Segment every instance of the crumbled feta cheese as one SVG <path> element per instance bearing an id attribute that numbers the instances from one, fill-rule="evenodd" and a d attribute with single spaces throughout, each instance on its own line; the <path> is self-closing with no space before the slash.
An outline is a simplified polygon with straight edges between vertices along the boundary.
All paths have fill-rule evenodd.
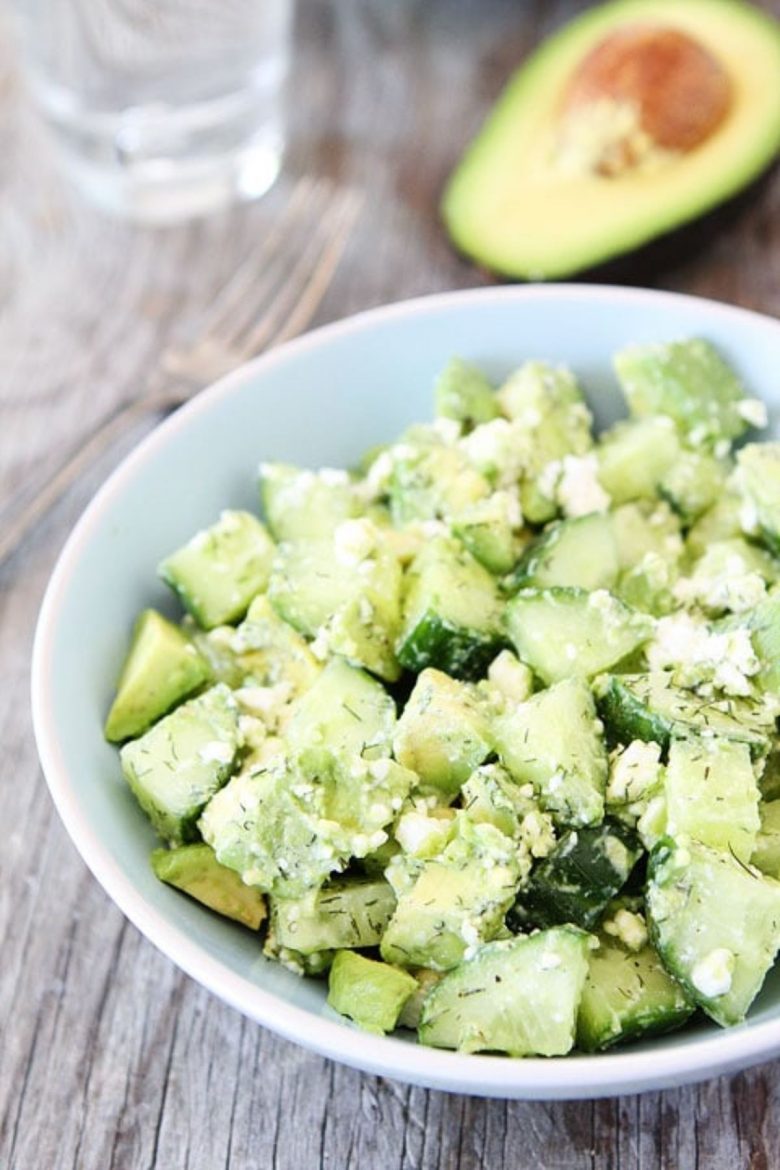
<path id="1" fill-rule="evenodd" d="M 768 414 L 766 406 L 761 400 L 754 398 L 747 398 L 738 403 L 737 408 L 737 412 L 741 418 L 751 426 L 757 428 L 765 428 L 768 424 Z"/>
<path id="2" fill-rule="evenodd" d="M 676 668 L 685 685 L 696 685 L 710 680 L 715 687 L 730 695 L 746 695 L 750 693 L 749 678 L 759 671 L 760 663 L 753 649 L 748 628 L 741 628 L 720 632 L 710 631 L 705 623 L 696 620 L 689 613 L 677 613 L 661 619 L 657 623 L 654 639 L 646 650 L 650 670 Z"/>
<path id="3" fill-rule="evenodd" d="M 436 851 L 442 846 L 449 831 L 447 822 L 413 811 L 409 811 L 400 817 L 394 831 L 394 835 L 404 852 L 416 856 L 422 856 Z"/>
<path id="4" fill-rule="evenodd" d="M 446 446 L 450 446 L 456 443 L 460 436 L 461 432 L 461 425 L 457 420 L 446 417 L 437 417 L 432 424 L 432 428 Z"/>
<path id="5" fill-rule="evenodd" d="M 524 702 L 531 693 L 533 685 L 533 676 L 531 670 L 523 663 L 509 650 L 504 650 L 491 662 L 487 673 L 488 681 L 501 692 L 503 696 L 516 702 Z"/>
<path id="6" fill-rule="evenodd" d="M 198 752 L 198 757 L 202 763 L 206 764 L 214 762 L 222 764 L 228 764 L 232 761 L 234 754 L 234 749 L 232 745 L 226 742 L 220 741 L 211 741 L 204 745 Z"/>
<path id="7" fill-rule="evenodd" d="M 648 940 L 648 932 L 644 917 L 640 914 L 632 912 L 623 907 L 616 912 L 614 916 L 603 923 L 603 930 L 609 935 L 618 939 L 631 951 L 638 952 L 645 946 Z"/>
<path id="8" fill-rule="evenodd" d="M 694 966 L 691 975 L 692 983 L 700 993 L 708 998 L 716 998 L 730 992 L 735 965 L 735 956 L 731 951 L 725 948 L 717 948 L 710 952 Z"/>
<path id="9" fill-rule="evenodd" d="M 610 773 L 606 791 L 606 800 L 611 803 L 635 802 L 641 800 L 658 781 L 660 776 L 660 759 L 661 749 L 658 743 L 634 740 L 623 750 L 616 753 L 611 762 Z"/>
<path id="10" fill-rule="evenodd" d="M 348 567 L 355 567 L 369 557 L 376 547 L 378 532 L 375 526 L 368 518 L 345 520 L 336 527 L 333 538 L 334 542 L 334 552 L 337 562 Z"/>
<path id="11" fill-rule="evenodd" d="M 325 467 L 316 472 L 317 476 L 325 486 L 340 486 L 349 484 L 350 480 L 348 472 L 342 469 L 337 469 Z"/>
<path id="12" fill-rule="evenodd" d="M 606 512 L 612 500 L 598 480 L 598 461 L 595 453 L 581 456 L 567 455 L 562 459 L 562 472 L 556 488 L 557 499 L 567 517 L 574 517 L 596 512 Z"/>

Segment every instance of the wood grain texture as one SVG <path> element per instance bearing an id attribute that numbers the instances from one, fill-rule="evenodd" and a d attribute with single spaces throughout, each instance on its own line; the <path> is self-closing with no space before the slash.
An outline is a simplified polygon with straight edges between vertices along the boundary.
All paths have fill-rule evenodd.
<path id="1" fill-rule="evenodd" d="M 769 1170 L 780 1165 L 780 1064 L 773 1064 L 696 1087 L 611 1101 L 547 1104 L 488 1101 L 430 1092 L 359 1074 L 307 1053 L 241 1018 L 182 975 L 126 922 L 87 872 L 59 824 L 38 768 L 27 701 L 32 630 L 46 580 L 66 533 L 98 484 L 151 423 L 141 421 L 67 495 L 0 571 L 0 825 L 0 1167 L 4 1170 L 310 1170 L 391 1170 L 507 1170 L 515 1168 L 634 1170 Z M 103 219 L 78 201 L 57 177 L 47 143 L 19 85 L 8 39 L 0 51 L 0 401 L 0 512 L 31 489 L 43 468 L 87 433 L 98 417 L 144 390 L 166 345 L 187 332 L 240 259 L 258 247 L 298 175 L 321 174 L 366 191 L 368 207 L 318 315 L 321 322 L 404 296 L 484 283 L 486 278 L 452 253 L 437 224 L 435 207 L 442 181 L 510 70 L 534 41 L 585 5 L 567 0 L 304 0 L 298 5 L 290 116 L 290 146 L 283 180 L 265 201 L 190 226 L 151 232 Z M 624 264 L 618 279 L 714 296 L 769 313 L 780 313 L 780 177 L 776 173 L 696 237 Z M 780 16 L 780 0 L 764 5 Z"/>

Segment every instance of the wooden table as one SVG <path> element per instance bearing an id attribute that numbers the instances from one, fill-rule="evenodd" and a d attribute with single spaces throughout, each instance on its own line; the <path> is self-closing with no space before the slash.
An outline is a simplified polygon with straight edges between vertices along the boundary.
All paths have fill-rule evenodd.
<path id="1" fill-rule="evenodd" d="M 347 1070 L 276 1038 L 208 995 L 153 949 L 121 915 L 86 870 L 58 821 L 38 767 L 28 711 L 28 674 L 34 621 L 47 577 L 67 532 L 101 480 L 151 423 L 139 423 L 66 495 L 0 570 L 0 742 L 3 762 L 0 797 L 0 1166 L 5 1170 L 171 1170 L 355 1168 L 507 1168 L 764 1168 L 780 1166 L 780 1064 L 693 1087 L 617 1100 L 560 1104 L 504 1103 L 428 1092 Z M 303 0 L 296 22 L 289 153 L 284 180 L 269 200 L 164 232 L 142 230 L 106 220 L 79 202 L 56 176 L 47 143 L 16 81 L 13 50 L 5 39 L 0 70 L 0 509 L 18 505 L 62 452 L 80 440 L 103 413 L 143 391 L 167 343 L 203 309 L 238 260 L 258 247 L 296 174 L 323 174 L 366 191 L 369 203 L 317 318 L 322 322 L 383 302 L 486 280 L 451 252 L 435 219 L 441 181 L 514 65 L 537 38 L 586 5 L 570 0 Z M 780 312 L 780 173 L 699 236 L 623 266 L 620 279 L 713 296 L 770 313 Z M 780 0 L 765 4 L 780 16 Z"/>

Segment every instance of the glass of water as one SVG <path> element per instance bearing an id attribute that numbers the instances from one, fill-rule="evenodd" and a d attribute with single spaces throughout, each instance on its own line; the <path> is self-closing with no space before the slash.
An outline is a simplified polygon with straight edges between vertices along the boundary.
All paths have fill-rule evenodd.
<path id="1" fill-rule="evenodd" d="M 283 94 L 288 63 L 292 0 L 16 0 L 31 89 L 52 131 L 65 167 L 84 194 L 107 210 L 146 222 L 167 223 L 206 213 L 232 200 L 258 197 L 271 186 L 279 170 L 284 140 Z"/>

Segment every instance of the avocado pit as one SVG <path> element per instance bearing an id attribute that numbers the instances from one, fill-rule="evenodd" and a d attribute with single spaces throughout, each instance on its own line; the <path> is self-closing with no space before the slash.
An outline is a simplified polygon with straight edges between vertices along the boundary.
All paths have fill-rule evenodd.
<path id="1" fill-rule="evenodd" d="M 613 177 L 638 167 L 647 167 L 691 151 L 710 138 L 725 119 L 732 101 L 732 81 L 721 63 L 702 44 L 681 30 L 661 25 L 639 24 L 621 27 L 602 39 L 583 59 L 570 80 L 564 97 L 556 157 L 556 171 L 591 171 Z"/>

